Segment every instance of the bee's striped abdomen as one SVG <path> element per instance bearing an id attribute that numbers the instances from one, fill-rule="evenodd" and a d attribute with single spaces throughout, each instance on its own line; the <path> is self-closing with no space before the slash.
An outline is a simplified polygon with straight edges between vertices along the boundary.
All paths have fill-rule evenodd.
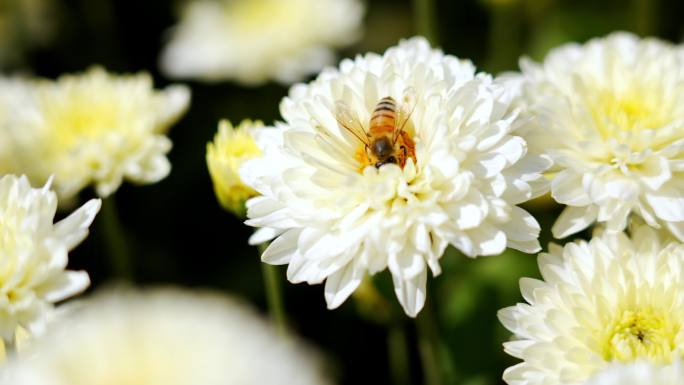
<path id="1" fill-rule="evenodd" d="M 376 106 L 371 116 L 369 130 L 371 135 L 375 135 L 390 134 L 394 132 L 396 121 L 396 102 L 393 98 L 388 96 L 381 99 Z"/>

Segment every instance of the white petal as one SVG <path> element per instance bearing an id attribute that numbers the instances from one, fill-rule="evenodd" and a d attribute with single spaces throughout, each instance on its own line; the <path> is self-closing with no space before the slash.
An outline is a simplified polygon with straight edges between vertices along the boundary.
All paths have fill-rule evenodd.
<path id="1" fill-rule="evenodd" d="M 328 309 L 333 309 L 339 307 L 356 289 L 361 283 L 363 276 L 363 269 L 354 266 L 352 261 L 342 268 L 328 277 L 325 284 L 325 298 L 327 303 Z"/>
<path id="2" fill-rule="evenodd" d="M 477 250 L 478 255 L 488 256 L 501 254 L 505 250 L 507 242 L 506 234 L 501 230 L 490 224 L 485 222 L 476 229 L 468 230 L 467 233 Z"/>
<path id="3" fill-rule="evenodd" d="M 560 203 L 572 206 L 584 206 L 590 204 L 591 200 L 589 196 L 585 191 L 582 184 L 582 176 L 570 170 L 564 170 L 557 174 L 551 183 L 552 195 L 555 200 Z"/>
<path id="4" fill-rule="evenodd" d="M 541 246 L 538 240 L 534 239 L 536 240 L 524 241 L 508 240 L 508 247 L 518 250 L 525 253 L 531 254 L 539 252 L 541 250 Z"/>
<path id="5" fill-rule="evenodd" d="M 518 241 L 528 241 L 537 240 L 540 232 L 540 227 L 535 218 L 526 211 L 516 206 L 512 206 L 510 212 L 510 220 L 504 224 L 500 225 L 502 230 L 506 233 L 508 239 Z"/>
<path id="6" fill-rule="evenodd" d="M 464 230 L 474 228 L 480 225 L 487 214 L 488 209 L 486 199 L 476 191 L 471 191 L 458 205 L 449 210 L 450 218 L 455 221 L 458 228 Z"/>
<path id="7" fill-rule="evenodd" d="M 684 221 L 684 194 L 680 191 L 670 188 L 666 189 L 662 188 L 657 192 L 647 193 L 645 196 L 646 200 L 653 210 L 656 216 L 661 219 L 667 221 L 673 221 L 677 222 Z"/>
<path id="8" fill-rule="evenodd" d="M 597 206 L 591 205 L 581 207 L 567 206 L 563 211 L 552 227 L 552 233 L 555 238 L 560 239 L 583 230 L 593 223 L 597 219 L 598 210 Z"/>
<path id="9" fill-rule="evenodd" d="M 86 271 L 67 271 L 55 278 L 45 283 L 36 290 L 43 293 L 45 300 L 52 302 L 56 302 L 61 301 L 85 290 L 90 284 L 90 280 Z"/>
<path id="10" fill-rule="evenodd" d="M 263 227 L 256 230 L 250 237 L 247 244 L 254 246 L 262 244 L 267 242 L 273 239 L 282 233 L 282 230 L 268 227 Z"/>
<path id="11" fill-rule="evenodd" d="M 87 236 L 89 227 L 92 223 L 101 206 L 101 199 L 92 199 L 67 217 L 55 224 L 54 232 L 54 236 L 62 240 L 69 250 L 77 245 Z"/>
<path id="12" fill-rule="evenodd" d="M 426 287 L 427 271 L 425 268 L 422 272 L 411 279 L 407 280 L 392 274 L 394 286 L 394 290 L 396 295 L 406 314 L 410 317 L 415 317 L 422 309 L 425 303 L 426 295 Z"/>
<path id="13" fill-rule="evenodd" d="M 520 289 L 524 299 L 530 304 L 534 304 L 536 302 L 534 293 L 537 288 L 545 287 L 547 284 L 543 281 L 537 279 L 527 278 L 525 277 L 520 279 Z"/>
<path id="14" fill-rule="evenodd" d="M 636 169 L 635 173 L 639 174 L 641 181 L 653 190 L 657 190 L 672 177 L 668 162 L 668 160 L 663 157 L 650 157 L 645 163 L 641 164 L 639 168 Z"/>
<path id="15" fill-rule="evenodd" d="M 261 257 L 262 262 L 277 265 L 285 264 L 289 262 L 293 254 L 296 252 L 298 239 L 301 232 L 301 229 L 293 229 L 285 232 L 273 241 L 265 250 Z"/>
<path id="16" fill-rule="evenodd" d="M 666 226 L 670 231 L 680 242 L 684 242 L 684 222 L 666 222 Z"/>

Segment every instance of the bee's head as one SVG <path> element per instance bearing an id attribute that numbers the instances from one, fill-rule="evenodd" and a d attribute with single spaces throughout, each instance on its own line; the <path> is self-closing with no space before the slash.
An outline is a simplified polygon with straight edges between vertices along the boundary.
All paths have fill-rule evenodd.
<path id="1" fill-rule="evenodd" d="M 393 154 L 394 150 L 391 142 L 388 137 L 383 137 L 375 140 L 371 145 L 371 150 L 373 154 L 377 157 L 380 162 L 387 162 L 387 159 Z"/>

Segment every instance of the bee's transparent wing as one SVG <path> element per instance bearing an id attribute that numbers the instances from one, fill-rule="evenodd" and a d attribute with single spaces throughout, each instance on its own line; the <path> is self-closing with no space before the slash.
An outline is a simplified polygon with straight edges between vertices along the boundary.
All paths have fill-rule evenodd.
<path id="1" fill-rule="evenodd" d="M 400 134 L 404 129 L 406 124 L 410 118 L 412 114 L 415 109 L 416 103 L 416 92 L 413 87 L 409 86 L 404 91 L 401 102 L 400 107 L 398 110 L 397 121 L 395 129 L 393 135 L 393 143 L 395 143 L 398 138 Z"/>
<path id="2" fill-rule="evenodd" d="M 368 136 L 356 114 L 354 114 L 349 106 L 342 101 L 339 100 L 335 102 L 335 115 L 336 119 L 339 124 L 363 143 L 364 145 L 369 146 L 370 144 Z"/>

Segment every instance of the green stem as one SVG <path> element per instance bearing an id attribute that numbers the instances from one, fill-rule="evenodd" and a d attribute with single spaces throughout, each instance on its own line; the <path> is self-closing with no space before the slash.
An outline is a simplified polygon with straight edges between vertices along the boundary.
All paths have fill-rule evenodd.
<path id="1" fill-rule="evenodd" d="M 456 383 L 457 377 L 450 352 L 439 336 L 439 326 L 433 308 L 428 300 L 416 320 L 418 338 L 418 347 L 424 374 L 424 381 L 426 385 L 439 385 Z"/>
<path id="2" fill-rule="evenodd" d="M 487 70 L 492 73 L 496 73 L 505 70 L 516 68 L 516 64 L 520 50 L 521 18 L 518 2 L 502 3 L 495 1 L 489 1 L 490 27 L 489 31 L 488 50 Z"/>
<path id="3" fill-rule="evenodd" d="M 409 385 L 410 383 L 409 361 L 408 352 L 405 329 L 403 324 L 400 322 L 392 322 L 389 326 L 387 338 L 388 357 L 391 377 L 393 385 Z"/>
<path id="4" fill-rule="evenodd" d="M 654 27 L 653 18 L 656 13 L 656 9 L 658 5 L 658 0 L 634 0 L 633 10 L 635 15 L 635 28 L 637 33 L 642 36 L 648 36 L 654 34 Z"/>
<path id="5" fill-rule="evenodd" d="M 275 266 L 262 262 L 261 264 L 267 303 L 270 314 L 278 332 L 282 335 L 288 335 L 288 324 L 283 299 L 281 279 L 277 266 Z M 269 244 L 265 243 L 258 246 L 259 251 L 259 255 L 261 255 Z"/>
<path id="6" fill-rule="evenodd" d="M 416 30 L 418 34 L 423 36 L 428 39 L 433 46 L 439 45 L 437 29 L 437 20 L 435 10 L 435 5 L 434 0 L 413 0 L 414 9 L 416 14 Z"/>
<path id="7" fill-rule="evenodd" d="M 425 308 L 416 319 L 418 334 L 418 346 L 424 377 L 424 381 L 425 385 L 442 385 L 443 383 L 438 358 L 436 343 L 434 336 L 434 321 L 430 315 L 428 315 Z"/>
<path id="8" fill-rule="evenodd" d="M 118 212 L 116 206 L 115 198 L 113 195 L 103 200 L 101 209 L 99 215 L 99 223 L 109 251 L 110 261 L 110 268 L 114 277 L 130 281 L 133 280 L 133 271 L 125 235 L 124 230 L 118 216 Z"/>

